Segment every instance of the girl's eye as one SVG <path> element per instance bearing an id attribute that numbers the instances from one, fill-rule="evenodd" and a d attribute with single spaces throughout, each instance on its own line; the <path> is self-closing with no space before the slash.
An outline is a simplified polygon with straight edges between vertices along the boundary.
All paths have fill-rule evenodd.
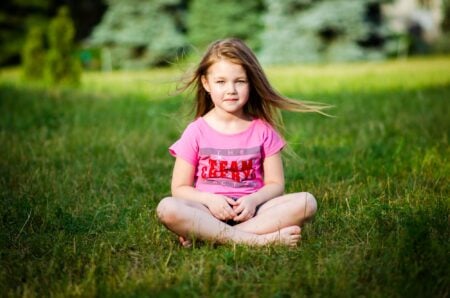
<path id="1" fill-rule="evenodd" d="M 243 84 L 247 83 L 247 81 L 245 80 L 240 80 L 236 82 Z"/>
<path id="2" fill-rule="evenodd" d="M 216 81 L 217 84 L 223 84 L 225 82 L 223 81 Z"/>

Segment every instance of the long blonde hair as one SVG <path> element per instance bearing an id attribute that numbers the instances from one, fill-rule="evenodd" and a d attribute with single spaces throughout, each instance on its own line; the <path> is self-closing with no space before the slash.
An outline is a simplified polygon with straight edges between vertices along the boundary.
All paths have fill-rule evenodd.
<path id="1" fill-rule="evenodd" d="M 262 119 L 279 131 L 283 129 L 283 122 L 278 109 L 299 112 L 315 112 L 326 115 L 323 110 L 329 107 L 323 104 L 294 100 L 283 96 L 274 89 L 269 82 L 260 64 L 251 49 L 242 41 L 236 38 L 228 38 L 211 43 L 192 75 L 181 89 L 183 91 L 192 87 L 194 88 L 196 104 L 195 118 L 201 117 L 214 108 L 210 95 L 203 87 L 201 79 L 207 72 L 210 66 L 223 59 L 240 65 L 245 69 L 250 89 L 249 99 L 247 103 L 244 107 L 244 112 L 252 117 Z"/>

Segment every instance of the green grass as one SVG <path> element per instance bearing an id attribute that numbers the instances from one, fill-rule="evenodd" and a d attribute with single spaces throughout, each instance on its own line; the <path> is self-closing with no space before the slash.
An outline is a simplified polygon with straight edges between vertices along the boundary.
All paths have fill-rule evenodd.
<path id="1" fill-rule="evenodd" d="M 450 288 L 449 251 L 450 150 L 448 145 L 450 122 L 450 57 L 330 66 L 295 66 L 268 69 L 268 74 L 279 91 L 296 98 L 313 99 L 334 105 L 334 119 L 318 115 L 284 113 L 287 132 L 286 137 L 297 156 L 286 156 L 287 192 L 308 190 L 317 196 L 319 209 L 315 220 L 304 228 L 302 243 L 295 249 L 278 247 L 252 248 L 243 246 L 198 244 L 192 249 L 181 249 L 174 236 L 159 224 L 155 215 L 155 208 L 159 200 L 168 194 L 172 162 L 166 148 L 177 138 L 185 123 L 189 102 L 179 96 L 169 96 L 180 70 L 157 70 L 139 73 L 85 74 L 82 88 L 53 90 L 19 80 L 18 70 L 3 70 L 0 74 L 0 286 L 2 296 L 27 297 L 60 296 L 261 297 L 448 297 Z"/>

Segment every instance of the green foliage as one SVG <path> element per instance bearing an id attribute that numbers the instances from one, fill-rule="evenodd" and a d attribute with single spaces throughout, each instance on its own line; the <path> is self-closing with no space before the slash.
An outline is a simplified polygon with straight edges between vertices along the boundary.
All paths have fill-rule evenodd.
<path id="1" fill-rule="evenodd" d="M 49 23 L 47 38 L 48 37 L 49 48 L 46 59 L 45 70 L 45 75 L 48 81 L 52 84 L 59 84 L 63 83 L 72 84 L 79 84 L 81 73 L 81 66 L 79 60 L 73 56 L 74 49 L 73 40 L 74 42 L 75 30 L 74 25 L 70 17 L 69 10 L 66 6 L 59 9 L 57 16 Z"/>
<path id="2" fill-rule="evenodd" d="M 27 36 L 22 52 L 22 66 L 23 74 L 26 79 L 41 79 L 43 76 L 43 72 L 45 61 L 44 34 L 43 30 L 39 26 L 31 29 Z"/>
<path id="3" fill-rule="evenodd" d="M 450 1 L 448 0 L 444 0 L 442 1 L 443 19 L 442 26 L 442 30 L 447 33 L 450 33 Z"/>
<path id="4" fill-rule="evenodd" d="M 201 49 L 205 48 L 208 44 L 215 40 L 228 37 L 237 37 L 246 41 L 255 50 L 259 48 L 259 35 L 262 29 L 262 25 L 261 14 L 264 8 L 262 0 L 238 1 L 240 0 L 225 1 L 215 0 L 211 1 L 207 0 L 192 0 L 190 3 L 188 17 L 188 35 L 189 39 L 193 45 Z"/>
<path id="5" fill-rule="evenodd" d="M 196 242 L 193 249 L 181 249 L 175 237 L 157 221 L 155 211 L 158 201 L 170 192 L 170 179 L 173 161 L 166 149 L 180 134 L 182 127 L 178 126 L 180 108 L 186 101 L 180 97 L 161 100 L 161 93 L 154 93 L 162 81 L 168 81 L 177 75 L 177 71 L 153 70 L 146 73 L 148 87 L 137 94 L 143 73 L 87 74 L 91 83 L 95 78 L 98 85 L 90 85 L 82 90 L 69 88 L 57 93 L 25 84 L 8 72 L 0 72 L 0 142 L 2 146 L 0 157 L 0 287 L 5 297 L 83 296 L 87 297 L 446 297 L 450 289 L 448 255 L 450 250 L 448 222 L 450 189 L 449 137 L 450 58 L 344 65 L 284 67 L 266 69 L 277 90 L 294 98 L 315 99 L 335 105 L 332 118 L 309 114 L 284 113 L 287 132 L 286 139 L 299 158 L 285 161 L 287 192 L 308 190 L 317 196 L 319 207 L 316 219 L 304 227 L 300 246 L 292 249 L 278 247 L 254 248 L 230 245 L 217 247 Z"/>
<path id="6" fill-rule="evenodd" d="M 267 12 L 264 17 L 265 29 L 262 36 L 262 46 L 261 59 L 267 63 L 317 62 L 321 61 L 346 61 L 366 59 L 379 59 L 386 55 L 388 30 L 383 24 L 380 13 L 380 4 L 387 1 L 371 1 L 367 0 L 357 1 L 347 0 L 325 1 L 309 1 L 305 0 L 273 1 L 266 0 Z"/>
<path id="7" fill-rule="evenodd" d="M 186 45 L 184 35 L 182 34 L 183 26 L 182 6 L 183 0 L 151 0 L 115 1 L 111 0 L 107 2 L 109 7 L 100 24 L 95 27 L 89 42 L 94 46 L 104 47 L 103 64 L 118 68 L 133 69 L 168 63 L 175 58 Z"/>
<path id="8" fill-rule="evenodd" d="M 439 39 L 433 44 L 432 45 L 432 51 L 439 54 L 450 53 L 450 1 L 448 0 L 443 0 L 442 2 L 442 6 L 443 20 L 441 26 L 442 33 Z"/>
<path id="9" fill-rule="evenodd" d="M 31 1 L 19 0 L 9 1 L 2 1 L 0 12 L 0 65 L 17 64 L 23 53 L 23 47 L 28 37 L 28 33 L 35 27 L 43 27 L 46 25 L 47 19 L 46 13 L 50 6 L 50 0 L 35 0 Z"/>

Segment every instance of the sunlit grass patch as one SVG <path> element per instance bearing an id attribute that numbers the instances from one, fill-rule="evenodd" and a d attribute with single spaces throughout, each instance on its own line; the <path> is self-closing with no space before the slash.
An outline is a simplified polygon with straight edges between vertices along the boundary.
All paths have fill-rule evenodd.
<path id="1" fill-rule="evenodd" d="M 307 96 L 313 95 L 317 93 L 338 93 L 343 91 L 350 92 L 378 92 L 398 90 L 399 91 L 411 91 L 434 86 L 438 87 L 447 86 L 450 82 L 450 57 L 436 57 L 438 58 L 426 59 L 398 60 L 386 62 L 370 62 L 347 64 L 312 66 L 312 65 L 277 67 L 268 68 L 267 72 L 273 83 L 281 92 L 291 94 L 303 94 Z M 305 98 L 313 100 L 315 98 Z"/>

